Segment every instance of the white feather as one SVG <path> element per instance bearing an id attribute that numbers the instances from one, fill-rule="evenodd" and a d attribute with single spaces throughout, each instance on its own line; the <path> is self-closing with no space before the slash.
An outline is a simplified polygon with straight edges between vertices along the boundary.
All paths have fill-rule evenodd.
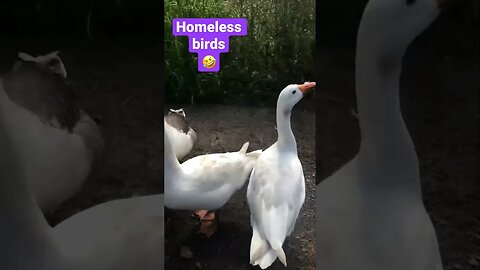
<path id="1" fill-rule="evenodd" d="M 198 156 L 188 160 L 180 164 L 174 154 L 169 139 L 168 125 L 165 122 L 165 205 L 170 208 L 174 209 L 195 210 L 201 209 L 214 210 L 220 208 L 228 201 L 232 194 L 243 186 L 247 179 L 261 151 L 260 150 L 249 153 L 245 153 L 248 147 L 248 143 L 245 144 L 239 152 L 223 153 L 211 154 Z"/>
<path id="2" fill-rule="evenodd" d="M 297 85 L 292 85 L 285 88 L 280 94 L 277 106 L 277 121 L 279 136 L 278 141 L 261 154 L 250 177 L 247 193 L 247 198 L 251 213 L 251 221 L 253 233 L 250 251 L 250 262 L 254 265 L 258 265 L 263 269 L 268 267 L 278 258 L 287 267 L 287 260 L 282 246 L 287 236 L 291 234 L 294 229 L 295 223 L 305 199 L 305 183 L 302 166 L 298 158 L 296 143 L 290 125 L 290 112 L 293 106 L 303 97 Z"/>
<path id="3" fill-rule="evenodd" d="M 182 160 L 185 156 L 189 154 L 193 147 L 195 143 L 196 137 L 195 131 L 191 128 L 189 129 L 188 133 L 184 133 L 174 128 L 166 123 L 165 126 L 165 132 L 169 133 L 171 139 L 171 143 L 174 153 L 178 160 Z"/>
<path id="4" fill-rule="evenodd" d="M 70 133 L 65 129 L 61 129 L 47 125 L 40 120 L 36 115 L 12 102 L 2 90 L 4 99 L 4 108 L 8 113 L 6 127 L 14 135 L 12 142 L 18 154 L 33 193 L 40 207 L 43 211 L 51 213 L 62 203 L 80 189 L 91 170 L 95 156 L 95 150 L 87 146 L 89 135 L 98 145 L 102 145 L 102 139 L 97 126 L 90 121 L 88 115 L 82 114 L 79 122 L 74 128 L 74 132 Z"/>

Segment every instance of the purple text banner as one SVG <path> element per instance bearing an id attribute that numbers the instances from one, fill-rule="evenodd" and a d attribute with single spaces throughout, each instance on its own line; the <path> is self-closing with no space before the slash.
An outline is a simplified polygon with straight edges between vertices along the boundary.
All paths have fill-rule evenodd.
<path id="1" fill-rule="evenodd" d="M 174 36 L 189 36 L 189 52 L 198 54 L 198 70 L 201 72 L 218 72 L 220 69 L 220 53 L 225 53 L 229 51 L 229 36 L 243 36 L 247 35 L 247 20 L 244 18 L 175 18 L 172 22 L 172 32 Z"/>

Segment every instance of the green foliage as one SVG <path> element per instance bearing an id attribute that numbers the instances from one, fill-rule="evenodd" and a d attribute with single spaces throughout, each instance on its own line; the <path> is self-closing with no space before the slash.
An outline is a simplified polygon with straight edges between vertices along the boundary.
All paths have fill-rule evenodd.
<path id="1" fill-rule="evenodd" d="M 302 82 L 306 80 L 313 80 L 314 64 L 315 18 L 315 0 L 268 0 L 264 1 L 232 0 L 223 1 L 215 0 L 198 0 L 194 1 L 176 0 L 165 0 L 165 64 L 166 86 L 165 96 L 168 103 L 229 103 L 251 105 L 270 105 L 275 104 L 278 92 L 289 84 Z M 248 18 L 248 36 L 230 38 L 230 52 L 221 56 L 221 69 L 219 73 L 198 73 L 197 68 L 197 56 L 188 52 L 188 37 L 174 37 L 171 33 L 172 27 L 171 23 L 174 18 L 219 18 L 223 17 L 238 18 Z"/>

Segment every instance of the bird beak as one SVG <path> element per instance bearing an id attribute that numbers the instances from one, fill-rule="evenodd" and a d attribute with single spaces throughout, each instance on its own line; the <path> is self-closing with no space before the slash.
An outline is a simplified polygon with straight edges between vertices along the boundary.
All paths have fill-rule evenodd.
<path id="1" fill-rule="evenodd" d="M 298 85 L 298 87 L 304 96 L 310 89 L 313 89 L 316 85 L 316 83 L 314 82 L 305 82 L 304 84 L 300 85 Z"/>

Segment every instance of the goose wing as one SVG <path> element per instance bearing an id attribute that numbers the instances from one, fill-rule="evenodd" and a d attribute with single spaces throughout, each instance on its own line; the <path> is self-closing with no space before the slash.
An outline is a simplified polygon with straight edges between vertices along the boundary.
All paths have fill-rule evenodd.
<path id="1" fill-rule="evenodd" d="M 275 159 L 260 156 L 251 175 L 247 192 L 247 196 L 250 209 L 255 241 L 252 238 L 251 255 L 251 259 L 252 263 L 258 262 L 263 267 L 272 263 L 277 256 L 286 265 L 286 259 L 282 247 L 284 240 L 293 230 L 295 222 L 305 198 L 305 192 L 304 179 L 301 165 L 298 159 L 276 166 Z M 267 264 L 263 263 L 265 257 L 269 258 Z"/>
<path id="2" fill-rule="evenodd" d="M 198 156 L 188 160 L 181 164 L 184 172 L 189 175 L 195 178 L 192 182 L 192 188 L 202 190 L 211 190 L 220 188 L 225 185 L 243 185 L 253 167 L 253 162 L 255 158 L 250 157 L 244 154 L 237 152 L 231 153 L 223 153 Z"/>

